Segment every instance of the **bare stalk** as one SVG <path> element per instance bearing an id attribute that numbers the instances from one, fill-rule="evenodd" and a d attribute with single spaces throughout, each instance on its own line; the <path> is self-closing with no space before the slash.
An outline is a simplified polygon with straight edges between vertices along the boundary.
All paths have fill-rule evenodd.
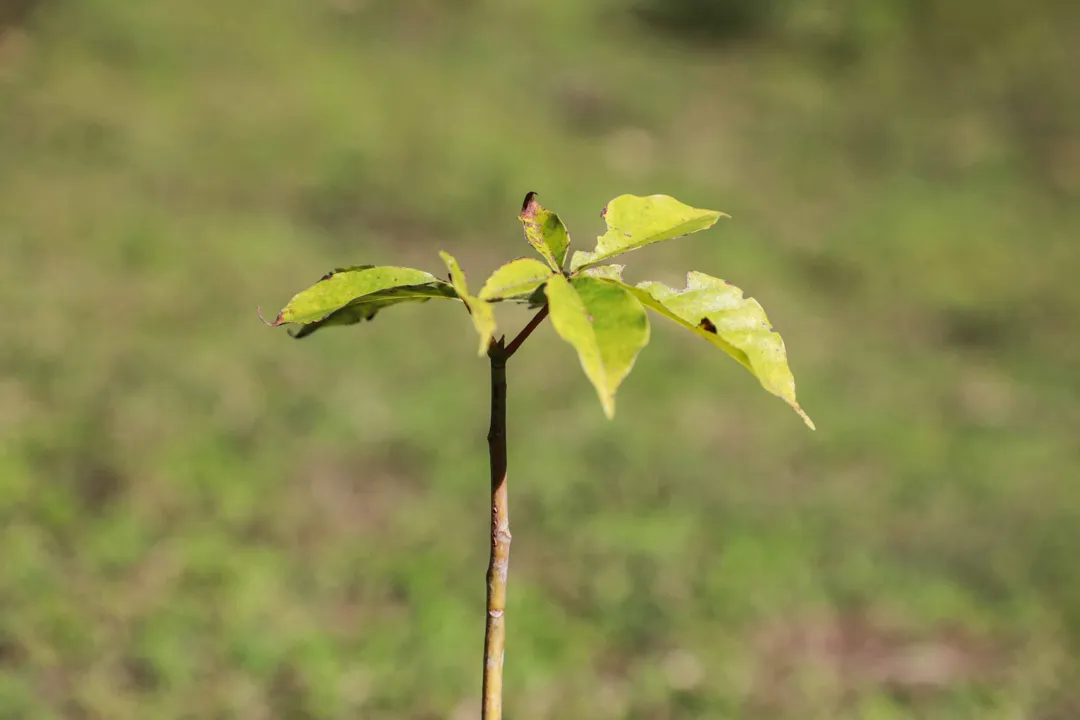
<path id="1" fill-rule="evenodd" d="M 491 370 L 491 405 L 488 438 L 490 463 L 491 499 L 491 548 L 487 579 L 487 610 L 484 659 L 482 720 L 502 720 L 502 692 L 505 649 L 505 619 L 508 571 L 511 537 L 509 522 L 507 486 L 506 379 L 506 362 L 547 316 L 549 309 L 545 305 L 507 346 L 504 339 L 493 340 L 488 351 Z"/>
<path id="2" fill-rule="evenodd" d="M 492 343 L 489 353 L 491 372 L 491 413 L 488 437 L 490 461 L 491 495 L 491 550 L 489 567 L 487 573 L 487 611 L 484 660 L 482 720 L 502 720 L 502 692 L 505 645 L 505 619 L 507 578 L 511 537 L 509 526 L 506 479 L 507 469 L 506 428 L 506 377 L 505 372 L 507 353 L 502 340 Z"/>

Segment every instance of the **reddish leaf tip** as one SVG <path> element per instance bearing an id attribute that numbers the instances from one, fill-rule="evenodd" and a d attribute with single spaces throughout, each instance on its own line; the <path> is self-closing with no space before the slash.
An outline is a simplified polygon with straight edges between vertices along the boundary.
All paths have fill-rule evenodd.
<path id="1" fill-rule="evenodd" d="M 535 218 L 537 212 L 539 208 L 539 204 L 537 200 L 538 193 L 531 191 L 527 193 L 523 202 L 520 216 L 523 218 Z"/>

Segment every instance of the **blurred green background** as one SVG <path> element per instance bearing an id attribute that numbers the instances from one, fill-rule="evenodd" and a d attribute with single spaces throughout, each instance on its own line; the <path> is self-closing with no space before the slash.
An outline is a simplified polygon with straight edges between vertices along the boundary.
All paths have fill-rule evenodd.
<path id="1" fill-rule="evenodd" d="M 610 197 L 661 192 L 734 215 L 711 231 L 632 254 L 627 277 L 678 284 L 691 268 L 732 280 L 762 302 L 783 338 L 815 433 L 728 357 L 659 319 L 608 423 L 572 352 L 545 323 L 509 366 L 512 550 L 506 691 L 508 718 L 949 718 L 1067 720 L 1080 716 L 1080 201 L 1080 5 L 1069 0 L 453 0 L 215 0 L 4 0 L 0 19 L 0 719 L 476 718 L 487 546 L 487 371 L 465 313 L 449 302 L 394 308 L 370 323 L 297 342 L 257 321 L 332 267 L 356 263 L 405 264 L 444 274 L 437 250 L 455 252 L 476 285 L 502 261 L 527 252 L 515 214 L 529 189 L 566 220 L 578 249 L 591 249 Z M 529 316 L 509 309 L 499 320 L 511 332 Z"/>

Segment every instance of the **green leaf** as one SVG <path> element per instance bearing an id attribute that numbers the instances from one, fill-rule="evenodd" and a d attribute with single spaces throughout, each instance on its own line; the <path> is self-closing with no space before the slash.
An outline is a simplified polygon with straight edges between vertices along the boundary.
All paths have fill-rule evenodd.
<path id="1" fill-rule="evenodd" d="M 621 195 L 608 203 L 602 213 L 608 228 L 606 233 L 598 238 L 596 249 L 592 253 L 581 251 L 575 252 L 571 261 L 571 272 L 576 272 L 620 254 L 631 251 L 652 243 L 675 238 L 709 228 L 721 217 L 729 217 L 723 212 L 697 209 L 684 204 L 669 196 L 655 195 L 644 197 Z"/>
<path id="2" fill-rule="evenodd" d="M 364 321 L 371 321 L 381 309 L 388 306 L 405 302 L 423 302 L 433 297 L 445 297 L 456 299 L 456 295 L 434 295 L 419 297 L 404 297 L 380 296 L 359 304 L 347 306 L 331 314 L 324 319 L 303 325 L 295 332 L 290 331 L 291 336 L 296 339 L 302 339 L 325 327 L 354 325 Z"/>
<path id="3" fill-rule="evenodd" d="M 554 275 L 545 286 L 553 325 L 557 333 L 577 350 L 584 371 L 596 389 L 606 415 L 610 418 L 614 415 L 616 390 L 632 368 L 637 355 L 648 342 L 650 333 L 647 315 L 642 305 L 628 288 L 608 281 L 592 278 L 576 278 L 569 282 L 562 275 Z"/>
<path id="4" fill-rule="evenodd" d="M 725 351 L 754 374 L 765 389 L 789 403 L 812 430 L 815 424 L 797 403 L 794 379 L 788 365 L 784 342 L 779 334 L 774 332 L 761 305 L 754 298 L 744 298 L 742 290 L 720 279 L 698 272 L 690 272 L 687 277 L 687 287 L 682 290 L 676 290 L 660 283 L 644 282 L 635 287 L 625 286 L 646 306 L 671 319 Z"/>
<path id="5" fill-rule="evenodd" d="M 456 260 L 448 253 L 440 251 L 440 256 L 448 267 L 453 288 L 469 309 L 474 326 L 479 336 L 479 355 L 484 355 L 487 351 L 496 329 L 496 321 L 493 307 L 488 301 L 472 296 L 468 291 L 465 275 Z"/>
<path id="6" fill-rule="evenodd" d="M 561 272 L 570 243 L 568 231 L 556 214 L 543 208 L 536 199 L 537 193 L 529 192 L 526 196 L 519 218 L 522 223 L 527 241 L 542 255 L 555 272 Z"/>
<path id="7" fill-rule="evenodd" d="M 542 262 L 532 258 L 519 258 L 500 267 L 490 276 L 478 295 L 478 298 L 492 302 L 511 300 L 527 302 L 534 294 L 553 274 L 553 270 Z"/>
<path id="8" fill-rule="evenodd" d="M 424 302 L 432 298 L 457 299 L 457 294 L 449 284 L 424 271 L 400 267 L 363 265 L 337 269 L 327 274 L 312 286 L 296 294 L 269 325 L 274 326 L 290 323 L 304 325 L 293 337 L 301 338 L 311 334 L 322 327 L 353 324 L 372 319 L 381 308 L 405 302 Z"/>

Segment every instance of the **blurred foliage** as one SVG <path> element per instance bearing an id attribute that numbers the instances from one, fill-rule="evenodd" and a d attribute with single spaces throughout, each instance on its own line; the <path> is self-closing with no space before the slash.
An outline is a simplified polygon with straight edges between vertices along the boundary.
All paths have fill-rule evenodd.
<path id="1" fill-rule="evenodd" d="M 667 32 L 679 38 L 717 43 L 740 41 L 762 37 L 773 31 L 782 13 L 781 8 L 785 3 L 774 0 L 751 2 L 744 0 L 678 0 L 672 3 L 661 0 L 640 0 L 631 8 L 647 28 Z"/>
<path id="2" fill-rule="evenodd" d="M 376 320 L 298 343 L 264 328 L 254 315 L 335 266 L 398 263 L 442 273 L 433 253 L 445 247 L 477 278 L 525 245 L 516 215 L 527 190 L 558 211 L 581 249 L 603 228 L 595 210 L 617 194 L 663 192 L 734 216 L 716 231 L 639 253 L 640 274 L 678 287 L 690 267 L 731 280 L 761 301 L 789 345 L 801 403 L 819 424 L 814 434 L 699 340 L 662 327 L 620 393 L 620 416 L 609 424 L 549 324 L 543 325 L 509 367 L 513 533 L 506 696 L 513 718 L 1074 718 L 1080 711 L 1080 375 L 1080 283 L 1080 95 L 1077 3 L 1000 0 L 601 3 L 474 0 L 222 0 L 212 3 L 44 0 L 0 5 L 0 486 L 0 718 L 467 718 L 477 710 L 487 544 L 486 369 L 460 308 L 401 307 L 409 333 Z M 501 328 L 527 319 L 507 308 Z"/>

